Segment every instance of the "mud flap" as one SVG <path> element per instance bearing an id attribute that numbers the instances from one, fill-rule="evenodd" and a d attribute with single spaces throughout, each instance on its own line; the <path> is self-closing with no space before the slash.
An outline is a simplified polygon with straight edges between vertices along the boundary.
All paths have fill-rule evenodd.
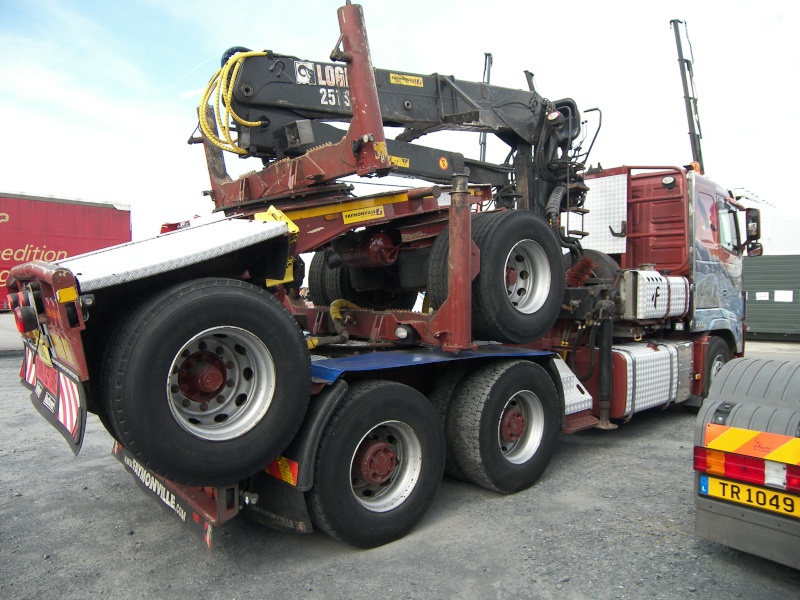
<path id="1" fill-rule="evenodd" d="M 278 479 L 267 473 L 262 472 L 253 476 L 250 483 L 250 489 L 253 499 L 245 508 L 244 513 L 247 518 L 253 521 L 279 530 L 300 533 L 311 533 L 314 529 L 308 512 L 304 493 L 291 484 Z"/>
<path id="2" fill-rule="evenodd" d="M 161 507 L 173 516 L 195 535 L 201 538 L 207 547 L 211 548 L 213 531 L 236 516 L 239 511 L 239 489 L 237 484 L 212 488 L 180 485 L 154 473 L 141 464 L 137 459 L 116 441 L 112 449 L 113 455 L 146 493 L 158 500 Z"/>
<path id="3" fill-rule="evenodd" d="M 38 349 L 26 342 L 24 355 L 20 375 L 23 384 L 32 391 L 30 398 L 34 406 L 51 425 L 64 436 L 75 455 L 80 452 L 86 426 L 87 412 L 83 385 L 78 377 L 51 360 L 47 348 L 41 345 Z"/>

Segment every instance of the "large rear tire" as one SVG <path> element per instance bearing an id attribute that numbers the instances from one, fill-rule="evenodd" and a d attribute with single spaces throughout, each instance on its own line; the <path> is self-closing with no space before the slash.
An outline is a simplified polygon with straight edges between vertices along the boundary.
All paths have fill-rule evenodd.
<path id="1" fill-rule="evenodd" d="M 467 375 L 470 364 L 462 361 L 455 364 L 448 365 L 438 376 L 432 392 L 430 394 L 429 399 L 437 413 L 446 438 L 446 450 L 445 473 L 454 478 L 461 480 L 467 479 L 459 467 L 453 452 L 452 442 L 448 437 L 449 431 L 447 420 L 454 395 L 460 383 Z"/>
<path id="2" fill-rule="evenodd" d="M 180 284 L 153 297 L 130 315 L 119 331 L 109 358 L 110 379 L 106 383 L 106 400 L 112 425 L 122 444 L 150 469 L 174 481 L 194 485 L 223 485 L 233 483 L 253 474 L 274 459 L 292 439 L 304 416 L 310 394 L 310 360 L 299 329 L 289 314 L 269 293 L 243 282 L 225 279 L 203 279 Z"/>
<path id="3" fill-rule="evenodd" d="M 540 366 L 525 360 L 504 360 L 484 365 L 463 380 L 453 400 L 448 418 L 448 441 L 452 441 L 453 451 L 459 467 L 468 480 L 484 488 L 504 493 L 513 493 L 530 487 L 544 472 L 550 460 L 560 433 L 560 406 L 556 390 L 547 372 Z"/>
<path id="4" fill-rule="evenodd" d="M 324 430 L 316 456 L 314 485 L 307 495 L 307 502 L 312 520 L 318 527 L 333 537 L 357 547 L 372 548 L 391 542 L 407 534 L 420 521 L 431 502 L 442 477 L 445 449 L 444 436 L 432 407 L 425 397 L 412 388 L 398 383 L 381 381 L 365 381 L 354 384 L 340 403 Z"/>

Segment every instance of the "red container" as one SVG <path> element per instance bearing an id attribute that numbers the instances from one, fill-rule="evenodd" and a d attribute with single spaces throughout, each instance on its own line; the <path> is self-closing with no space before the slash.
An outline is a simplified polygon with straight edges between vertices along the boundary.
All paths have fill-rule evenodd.
<path id="1" fill-rule="evenodd" d="M 0 310 L 8 309 L 6 283 L 12 266 L 34 260 L 53 262 L 79 254 L 126 242 L 131 240 L 130 210 L 127 206 L 44 197 L 0 193 Z"/>

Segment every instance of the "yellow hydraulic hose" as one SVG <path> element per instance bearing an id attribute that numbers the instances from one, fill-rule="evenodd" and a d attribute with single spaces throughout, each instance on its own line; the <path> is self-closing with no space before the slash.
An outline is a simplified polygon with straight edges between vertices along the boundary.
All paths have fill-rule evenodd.
<path id="1" fill-rule="evenodd" d="M 266 56 L 266 52 L 249 51 L 236 53 L 213 75 L 206 87 L 202 96 L 199 113 L 200 128 L 204 136 L 214 145 L 223 150 L 238 154 L 247 154 L 246 150 L 238 146 L 237 141 L 232 139 L 230 131 L 230 123 L 231 119 L 244 126 L 257 127 L 261 125 L 260 121 L 246 121 L 236 114 L 231 105 L 233 93 L 233 84 L 243 63 L 247 58 L 259 56 Z M 214 112 L 217 126 L 220 136 L 215 135 L 212 127 L 208 121 L 205 109 L 213 93 L 214 97 Z M 220 99 L 225 107 L 221 111 Z"/>

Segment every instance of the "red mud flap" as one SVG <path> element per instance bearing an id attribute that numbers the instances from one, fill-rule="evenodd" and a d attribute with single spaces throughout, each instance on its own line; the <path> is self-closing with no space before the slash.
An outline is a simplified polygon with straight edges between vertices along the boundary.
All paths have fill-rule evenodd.
<path id="1" fill-rule="evenodd" d="M 239 492 L 238 485 L 219 487 L 198 487 L 182 485 L 155 474 L 140 463 L 122 446 L 115 441 L 111 452 L 133 477 L 143 490 L 160 501 L 161 506 L 203 540 L 207 547 L 211 547 L 213 530 L 235 517 L 239 511 Z"/>
<path id="2" fill-rule="evenodd" d="M 86 425 L 86 403 L 82 383 L 77 376 L 49 359 L 47 349 L 43 347 L 41 353 L 33 346 L 26 342 L 24 356 L 20 374 L 23 385 L 32 390 L 31 401 L 36 408 L 52 426 L 64 436 L 75 455 L 80 452 Z"/>

